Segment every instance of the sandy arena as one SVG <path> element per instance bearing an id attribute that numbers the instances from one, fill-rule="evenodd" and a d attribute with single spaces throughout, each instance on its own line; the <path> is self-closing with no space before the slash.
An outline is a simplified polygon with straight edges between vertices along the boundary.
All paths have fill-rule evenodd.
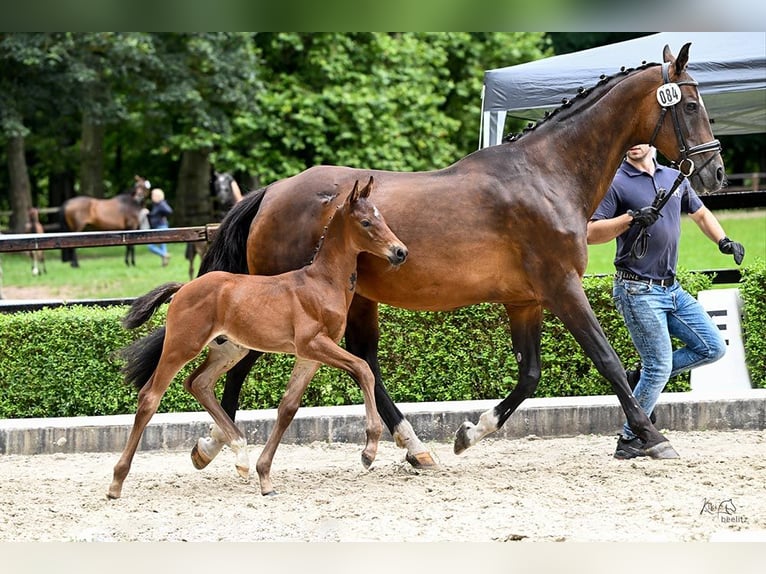
<path id="1" fill-rule="evenodd" d="M 226 449 L 205 471 L 194 470 L 187 452 L 138 452 L 120 500 L 107 500 L 105 495 L 118 454 L 0 455 L 0 541 L 284 541 L 303 542 L 358 541 L 417 542 L 564 541 L 699 541 L 735 539 L 766 540 L 766 439 L 763 431 L 665 432 L 682 458 L 669 461 L 612 459 L 616 439 L 610 435 L 547 439 L 485 440 L 460 456 L 453 455 L 451 443 L 429 444 L 442 469 L 416 472 L 403 460 L 403 452 L 385 440 L 370 471 L 365 471 L 360 464 L 360 444 L 281 445 L 275 457 L 272 475 L 279 495 L 262 498 L 253 466 L 263 445 L 250 445 L 251 479 L 247 483 L 236 475 L 232 453 Z"/>

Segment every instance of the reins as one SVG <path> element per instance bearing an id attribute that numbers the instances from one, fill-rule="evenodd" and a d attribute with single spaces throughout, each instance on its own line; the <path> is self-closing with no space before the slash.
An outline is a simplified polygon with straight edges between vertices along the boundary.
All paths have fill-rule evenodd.
<path id="1" fill-rule="evenodd" d="M 677 104 L 683 100 L 679 86 L 686 85 L 698 86 L 697 81 L 669 82 L 669 69 L 670 63 L 666 62 L 662 64 L 662 72 L 663 84 L 657 89 L 656 96 L 661 108 L 660 115 L 648 145 L 654 146 L 654 142 L 660 130 L 668 110 L 670 110 L 679 150 L 679 160 L 672 163 L 677 166 L 679 173 L 670 190 L 666 191 L 662 187 L 658 190 L 652 205 L 659 213 L 683 181 L 692 174 L 695 169 L 695 165 L 691 157 L 702 153 L 715 152 L 720 152 L 722 148 L 719 140 L 715 139 L 709 142 L 688 148 L 682 132 L 678 115 Z M 635 259 L 641 259 L 647 254 L 649 234 L 646 227 L 642 227 L 631 248 L 630 254 Z M 700 167 L 707 165 L 715 156 L 711 155 Z"/>

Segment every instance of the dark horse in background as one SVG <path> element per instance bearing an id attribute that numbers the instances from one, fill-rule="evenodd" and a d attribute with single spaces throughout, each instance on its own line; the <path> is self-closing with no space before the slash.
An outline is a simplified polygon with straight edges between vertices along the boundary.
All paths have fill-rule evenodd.
<path id="1" fill-rule="evenodd" d="M 136 174 L 134 178 L 134 185 L 132 189 L 109 199 L 101 199 L 88 196 L 77 196 L 69 199 L 63 203 L 59 211 L 59 219 L 62 231 L 71 232 L 80 232 L 87 228 L 94 230 L 106 231 L 117 230 L 134 230 L 140 228 L 141 214 L 150 184 L 148 180 Z M 62 253 L 62 261 L 69 261 L 72 267 L 79 267 L 75 248 L 63 248 Z M 135 245 L 126 245 L 125 265 L 135 265 Z"/>
<path id="2" fill-rule="evenodd" d="M 364 254 L 359 257 L 357 289 L 349 313 L 345 337 L 347 349 L 368 362 L 376 378 L 376 404 L 382 419 L 411 465 L 427 467 L 435 462 L 384 388 L 377 357 L 379 336 L 378 303 L 414 310 L 445 311 L 483 302 L 504 304 L 510 321 L 513 350 L 519 367 L 519 382 L 506 398 L 480 416 L 478 423 L 464 422 L 456 433 L 454 449 L 458 454 L 502 426 L 524 399 L 534 394 L 541 376 L 541 334 L 543 309 L 548 309 L 559 318 L 613 388 L 634 432 L 645 441 L 645 455 L 655 458 L 674 458 L 678 456 L 666 437 L 655 428 L 632 395 L 622 363 L 605 336 L 583 290 L 582 280 L 587 264 L 586 224 L 606 191 L 627 149 L 636 144 L 648 142 L 694 177 L 693 184 L 702 194 L 720 190 L 725 178 L 722 158 L 697 86 L 686 70 L 690 44 L 685 44 L 676 59 L 666 45 L 663 54 L 664 64 L 650 63 L 620 71 L 581 92 L 524 133 L 503 144 L 476 151 L 442 170 L 405 173 L 331 166 L 314 167 L 247 195 L 224 219 L 199 272 L 218 270 L 257 274 L 278 274 L 307 264 L 330 212 L 343 200 L 340 191 L 373 175 L 376 182 L 376 202 L 393 231 L 409 248 L 408 264 L 391 274 L 388 265 Z M 233 420 L 243 380 L 260 353 L 252 352 L 229 372 L 221 401 L 223 407 Z M 223 446 L 218 428 L 213 428 L 210 436 L 197 442 L 210 458 Z M 657 93 L 669 90 L 681 95 L 672 108 L 660 105 Z"/>
<path id="3" fill-rule="evenodd" d="M 239 186 L 233 176 L 229 173 L 224 173 L 212 171 L 210 182 L 210 194 L 213 199 L 213 222 L 220 222 L 232 207 L 242 199 L 242 194 Z M 207 251 L 208 247 L 208 243 L 203 241 L 187 242 L 185 253 L 185 257 L 189 262 L 189 278 L 191 281 L 194 277 L 194 260 L 198 255 L 202 261 Z"/>

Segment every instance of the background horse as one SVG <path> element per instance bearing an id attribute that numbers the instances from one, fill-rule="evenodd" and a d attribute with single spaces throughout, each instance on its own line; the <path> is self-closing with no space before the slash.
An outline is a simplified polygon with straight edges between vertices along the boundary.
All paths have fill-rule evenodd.
<path id="1" fill-rule="evenodd" d="M 40 234 L 44 233 L 44 228 L 39 219 L 39 209 L 32 207 L 28 211 L 28 219 L 25 225 L 25 233 L 29 233 Z M 28 252 L 32 262 L 32 274 L 36 276 L 41 273 L 47 273 L 45 262 L 44 250 L 32 250 Z"/>
<path id="2" fill-rule="evenodd" d="M 444 169 L 428 172 L 402 173 L 329 166 L 314 167 L 248 195 L 224 218 L 199 273 L 220 269 L 242 273 L 275 274 L 304 265 L 329 211 L 337 204 L 337 191 L 357 179 L 376 177 L 376 203 L 385 213 L 391 229 L 410 247 L 409 263 L 393 275 L 373 259 L 361 254 L 358 267 L 358 287 L 349 312 L 345 338 L 347 349 L 368 362 L 376 378 L 376 405 L 396 444 L 407 449 L 406 459 L 415 466 L 433 466 L 433 459 L 385 390 L 378 363 L 378 303 L 414 310 L 445 311 L 483 302 L 503 304 L 509 317 L 513 350 L 518 363 L 518 383 L 507 397 L 482 415 L 477 424 L 467 421 L 456 431 L 455 452 L 459 453 L 501 426 L 524 399 L 534 394 L 541 375 L 541 334 L 543 309 L 548 309 L 561 320 L 612 387 L 634 432 L 645 441 L 645 455 L 657 458 L 677 457 L 677 453 L 644 413 L 630 391 L 622 363 L 605 336 L 581 286 L 588 255 L 586 223 L 605 194 L 626 150 L 635 144 L 651 142 L 665 157 L 683 164 L 687 173 L 694 160 L 701 164 L 693 173 L 696 190 L 705 193 L 719 190 L 724 180 L 724 165 L 696 84 L 686 70 L 690 44 L 685 44 L 676 59 L 665 45 L 662 64 L 651 63 L 623 70 L 579 94 L 510 142 L 476 151 Z M 253 352 L 228 373 L 221 404 L 233 419 L 241 386 L 258 354 Z M 676 91 L 678 98 L 670 109 L 660 105 L 657 92 Z"/>
<path id="3" fill-rule="evenodd" d="M 155 412 L 163 395 L 179 370 L 209 345 L 209 352 L 204 362 L 183 384 L 210 413 L 221 432 L 220 438 L 235 452 L 237 471 L 246 479 L 249 475 L 249 463 L 244 436 L 218 404 L 214 392 L 216 380 L 252 349 L 293 354 L 297 359 L 278 411 L 277 421 L 256 466 L 263 495 L 274 493 L 270 475 L 272 459 L 283 434 L 298 409 L 302 395 L 322 363 L 345 370 L 360 383 L 365 401 L 367 443 L 362 453 L 362 462 L 366 468 L 374 461 L 382 428 L 375 406 L 374 377 L 367 364 L 339 346 L 356 283 L 357 257 L 362 251 L 385 260 L 389 269 L 406 261 L 407 249 L 388 227 L 375 206 L 367 199 L 373 182 L 371 178 L 361 191 L 357 182 L 331 221 L 313 263 L 299 270 L 271 277 L 214 272 L 206 274 L 186 284 L 170 283 L 161 286 L 134 302 L 125 321 L 126 326 L 144 323 L 161 304 L 175 294 L 168 310 L 166 330 L 158 337 L 148 336 L 125 350 L 127 379 L 141 388 L 135 421 L 123 453 L 115 467 L 107 497 L 118 498 L 144 429 Z M 197 467 L 204 467 L 209 461 L 203 440 L 195 449 Z M 259 304 L 249 304 L 252 297 Z"/>
<path id="4" fill-rule="evenodd" d="M 134 230 L 140 227 L 141 215 L 150 182 L 141 176 L 136 175 L 134 185 L 131 191 L 123 193 L 109 199 L 100 199 L 87 196 L 77 196 L 69 199 L 63 203 L 59 211 L 59 219 L 63 231 L 80 232 L 87 227 L 96 230 L 106 231 L 115 230 Z M 72 267 L 79 267 L 75 248 L 63 248 L 62 253 L 62 261 L 69 261 Z M 126 245 L 125 265 L 135 265 L 135 245 Z"/>
<path id="5" fill-rule="evenodd" d="M 234 177 L 230 174 L 213 171 L 210 181 L 210 191 L 213 198 L 213 222 L 220 222 L 232 207 L 242 199 L 242 193 Z M 185 253 L 185 257 L 189 262 L 189 276 L 190 280 L 194 278 L 194 260 L 198 255 L 201 261 L 208 249 L 208 243 L 204 241 L 187 242 Z"/>

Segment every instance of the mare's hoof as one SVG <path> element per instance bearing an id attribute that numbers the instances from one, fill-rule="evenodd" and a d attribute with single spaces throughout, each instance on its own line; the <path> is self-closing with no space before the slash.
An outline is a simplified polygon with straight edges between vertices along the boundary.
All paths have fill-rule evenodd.
<path id="1" fill-rule="evenodd" d="M 367 455 L 363 452 L 361 455 L 361 460 L 363 465 L 365 469 L 369 469 L 374 460 L 374 458 L 372 458 Z"/>
<path id="2" fill-rule="evenodd" d="M 434 461 L 430 453 L 426 451 L 420 453 L 414 454 L 407 453 L 406 460 L 413 468 L 420 469 L 438 469 L 439 465 Z"/>
<path id="3" fill-rule="evenodd" d="M 191 452 L 191 459 L 194 467 L 198 470 L 202 470 L 210 463 L 212 459 L 205 457 L 199 449 L 196 443 Z"/>
<path id="4" fill-rule="evenodd" d="M 262 496 L 267 497 L 273 497 L 278 495 L 278 493 L 276 490 L 272 490 L 268 492 L 262 492 Z"/>
<path id="5" fill-rule="evenodd" d="M 455 435 L 453 450 L 455 454 L 460 454 L 472 445 L 468 435 L 468 430 L 474 426 L 472 423 L 466 421 L 460 426 Z"/>
<path id="6" fill-rule="evenodd" d="M 239 465 L 235 465 L 238 474 L 244 479 L 249 480 L 249 467 L 247 467 Z"/>
<path id="7" fill-rule="evenodd" d="M 671 445 L 669 441 L 664 441 L 654 446 L 646 449 L 645 450 L 646 455 L 654 459 L 676 459 L 681 458 Z"/>

